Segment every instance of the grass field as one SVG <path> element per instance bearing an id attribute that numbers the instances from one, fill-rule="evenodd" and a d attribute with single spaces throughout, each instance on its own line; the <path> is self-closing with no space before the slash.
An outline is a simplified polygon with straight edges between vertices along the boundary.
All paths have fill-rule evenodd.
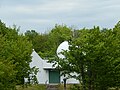
<path id="1" fill-rule="evenodd" d="M 17 90 L 46 90 L 46 86 L 44 85 L 33 85 L 29 86 L 26 88 L 21 87 L 23 86 L 17 86 Z M 74 87 L 72 86 L 74 85 L 69 84 L 71 85 L 67 85 L 67 90 L 79 90 L 79 89 L 69 89 Z M 60 86 L 59 84 L 59 90 L 64 90 L 64 87 L 62 83 Z M 110 88 L 110 89 L 107 90 L 120 90 L 120 89 Z M 80 90 L 83 90 L 81 88 Z"/>
<path id="2" fill-rule="evenodd" d="M 17 90 L 46 90 L 45 87 L 46 89 L 45 85 L 31 85 L 33 86 L 29 86 L 26 88 L 27 87 L 23 88 L 22 86 L 17 86 Z"/>
<path id="3" fill-rule="evenodd" d="M 21 86 L 17 86 L 17 90 L 46 90 L 46 86 L 44 85 L 32 85 L 30 86 L 26 87 L 28 88 L 24 87 L 24 88 Z M 59 84 L 59 90 L 64 90 L 64 87 L 62 83 L 60 86 Z M 70 90 L 71 85 L 67 85 L 67 90 Z"/>

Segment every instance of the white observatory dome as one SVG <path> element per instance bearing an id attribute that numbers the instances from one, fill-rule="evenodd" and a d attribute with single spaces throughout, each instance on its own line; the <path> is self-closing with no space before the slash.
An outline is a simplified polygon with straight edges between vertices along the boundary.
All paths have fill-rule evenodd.
<path id="1" fill-rule="evenodd" d="M 64 50 L 68 50 L 69 52 L 69 46 L 68 41 L 65 41 L 63 42 L 58 46 L 57 51 L 57 55 L 58 57 L 63 59 L 64 58 L 66 57 L 62 54 L 60 53 L 64 51 Z"/>

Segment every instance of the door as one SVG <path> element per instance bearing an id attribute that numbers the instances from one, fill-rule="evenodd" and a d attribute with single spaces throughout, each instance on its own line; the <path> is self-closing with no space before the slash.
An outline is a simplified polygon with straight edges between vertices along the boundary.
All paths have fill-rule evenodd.
<path id="1" fill-rule="evenodd" d="M 60 83 L 60 71 L 56 70 L 49 70 L 49 83 Z"/>

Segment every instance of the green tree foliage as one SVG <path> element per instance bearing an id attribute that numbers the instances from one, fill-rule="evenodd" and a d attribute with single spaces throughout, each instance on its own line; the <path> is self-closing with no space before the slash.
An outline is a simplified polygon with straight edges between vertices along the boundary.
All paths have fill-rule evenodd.
<path id="1" fill-rule="evenodd" d="M 3 55 L 5 47 L 7 44 L 4 37 L 0 35 L 0 89 L 3 90 L 10 90 L 11 88 L 14 89 L 16 84 L 15 82 L 17 81 L 15 80 L 16 76 L 17 70 L 15 70 L 15 63 L 14 65 L 12 60 L 10 60 L 11 58 L 11 56 L 10 56 L 7 58 Z"/>
<path id="2" fill-rule="evenodd" d="M 112 29 L 100 30 L 100 28 L 99 27 L 95 27 L 92 29 L 85 29 L 79 30 L 79 32 L 77 38 L 72 38 L 72 40 L 69 40 L 69 51 L 64 51 L 63 53 L 65 56 L 66 57 L 62 60 L 58 58 L 56 60 L 58 64 L 60 69 L 66 74 L 66 73 L 69 74 L 72 72 L 74 72 L 78 74 L 76 77 L 76 79 L 78 79 L 82 85 L 83 86 L 83 90 L 106 90 L 110 87 L 119 87 L 120 79 L 120 34 L 120 25 L 119 23 Z"/>
<path id="3" fill-rule="evenodd" d="M 56 24 L 55 26 L 50 32 L 48 36 L 48 42 L 47 40 L 48 44 L 48 49 L 46 53 L 47 53 L 46 57 L 54 57 L 56 54 L 57 46 L 58 48 L 59 44 L 66 40 L 67 40 L 71 39 L 72 35 L 72 28 L 70 28 L 65 25 L 58 25 Z"/>
<path id="4" fill-rule="evenodd" d="M 38 33 L 34 30 L 27 30 L 29 31 L 25 32 L 25 37 L 26 35 L 29 39 L 29 41 L 32 41 L 33 47 L 36 52 L 40 54 L 40 56 L 44 58 L 45 57 L 45 53 L 48 49 L 48 45 L 49 46 L 47 42 L 48 42 L 48 34 L 44 33 L 46 34 L 40 34 Z"/>
<path id="5" fill-rule="evenodd" d="M 29 72 L 31 69 L 29 65 L 29 64 L 31 61 L 32 45 L 25 36 L 18 34 L 18 29 L 15 28 L 17 27 L 9 28 L 11 27 L 6 27 L 6 25 L 0 21 L 0 87 L 4 88 L 1 90 L 10 90 L 14 89 L 16 84 L 24 84 L 24 78 L 28 78 L 30 73 L 32 72 Z"/>
<path id="6" fill-rule="evenodd" d="M 59 44 L 64 41 L 67 40 L 69 40 L 72 36 L 72 28 L 70 28 L 65 25 L 55 25 L 55 27 L 48 33 L 40 34 L 38 33 L 34 30 L 30 30 L 26 32 L 25 31 L 25 36 L 26 36 L 28 37 L 31 42 L 32 40 L 33 47 L 38 54 L 39 52 L 39 55 L 43 58 L 53 57 L 56 53 L 56 50 Z"/>
<path id="7" fill-rule="evenodd" d="M 15 84 L 16 72 L 18 72 L 14 70 L 15 66 L 12 62 L 8 62 L 4 61 L 3 63 L 3 60 L 0 60 L 0 89 L 3 90 L 8 90 L 12 89 L 10 88 L 15 89 L 15 88 L 16 82 Z"/>

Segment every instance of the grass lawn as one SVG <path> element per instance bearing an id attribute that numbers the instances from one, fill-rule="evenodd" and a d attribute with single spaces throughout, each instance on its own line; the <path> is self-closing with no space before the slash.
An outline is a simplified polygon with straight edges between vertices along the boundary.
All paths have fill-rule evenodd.
<path id="1" fill-rule="evenodd" d="M 46 86 L 44 85 L 33 85 L 29 86 L 26 88 L 20 87 L 22 86 L 17 86 L 17 90 L 46 90 Z M 67 86 L 67 90 L 79 90 L 79 89 L 69 89 L 75 87 L 71 84 L 70 84 L 68 85 Z M 62 84 L 60 85 L 59 86 L 59 90 L 64 90 L 64 85 Z M 110 89 L 107 90 L 120 90 L 120 89 L 110 88 Z M 81 88 L 80 90 L 83 90 Z"/>
<path id="2" fill-rule="evenodd" d="M 21 87 L 23 86 L 17 86 L 17 90 L 46 90 L 46 86 L 44 85 L 33 85 L 29 86 L 26 88 Z M 61 85 L 57 85 L 59 86 L 59 90 L 64 90 L 64 87 L 62 83 Z M 73 86 L 71 85 L 67 85 L 67 90 L 70 90 L 70 86 Z"/>
<path id="3" fill-rule="evenodd" d="M 30 86 L 26 87 L 28 88 L 24 88 L 20 86 L 17 86 L 17 90 L 46 90 L 45 87 L 45 85 L 34 85 Z"/>

